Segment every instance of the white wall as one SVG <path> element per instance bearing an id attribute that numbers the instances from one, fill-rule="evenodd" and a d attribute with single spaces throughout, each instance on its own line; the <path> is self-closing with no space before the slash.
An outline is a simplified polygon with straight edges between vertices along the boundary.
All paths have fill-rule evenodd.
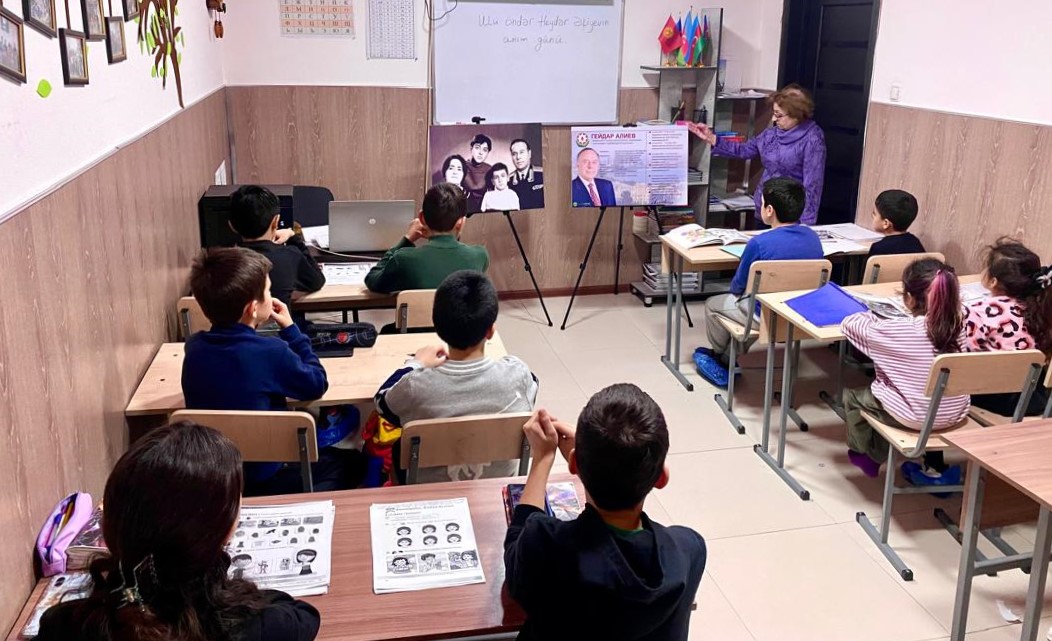
<path id="1" fill-rule="evenodd" d="M 280 29 L 278 0 L 236 0 L 227 3 L 226 31 L 224 39 L 226 85 L 306 85 L 339 86 L 354 85 L 426 88 L 428 84 L 428 31 L 423 0 L 415 0 L 416 60 L 367 60 L 368 24 L 368 7 L 366 1 L 354 2 L 356 37 L 304 37 L 283 36 Z"/>
<path id="2" fill-rule="evenodd" d="M 997 4 L 972 0 L 883 0 L 874 62 L 871 99 L 877 102 L 995 118 L 1052 125 L 1052 84 L 1048 70 L 1052 53 L 1048 0 L 1018 0 Z M 892 84 L 901 86 L 901 99 L 895 104 L 890 98 Z"/>
<path id="3" fill-rule="evenodd" d="M 724 7 L 724 13 L 721 50 L 721 57 L 735 60 L 741 69 L 742 87 L 756 87 L 773 88 L 776 82 L 781 33 L 782 0 L 715 0 L 693 6 L 702 7 Z M 644 75 L 640 70 L 640 65 L 654 65 L 659 63 L 660 55 L 658 36 L 669 15 L 678 18 L 690 8 L 690 3 L 679 0 L 626 0 L 622 57 L 622 86 L 631 87 L 657 86 L 657 74 L 651 73 Z"/>
<path id="4" fill-rule="evenodd" d="M 125 23 L 129 52 L 128 60 L 109 66 L 104 41 L 88 42 L 89 86 L 64 87 L 58 38 L 49 38 L 31 28 L 25 27 L 27 84 L 17 84 L 0 75 L 0 220 L 128 141 L 132 141 L 180 110 L 172 76 L 164 91 L 159 80 L 151 77 L 152 58 L 140 52 L 136 39 L 135 22 Z M 182 25 L 186 43 L 181 68 L 185 104 L 189 105 L 222 87 L 222 59 L 220 46 L 213 41 L 212 26 L 202 1 L 181 3 L 177 26 Z M 35 93 L 39 80 L 47 78 L 54 90 L 45 100 Z M 73 29 L 83 29 L 78 2 L 70 2 Z M 56 2 L 60 27 L 66 24 L 62 2 Z M 4 6 L 21 16 L 21 3 L 6 2 Z"/>

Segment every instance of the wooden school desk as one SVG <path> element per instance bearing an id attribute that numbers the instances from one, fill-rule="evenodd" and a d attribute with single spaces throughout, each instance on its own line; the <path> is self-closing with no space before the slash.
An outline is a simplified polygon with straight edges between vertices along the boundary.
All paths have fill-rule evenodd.
<path id="1" fill-rule="evenodd" d="M 963 509 L 962 548 L 951 635 L 951 641 L 964 641 L 972 579 L 976 573 L 975 563 L 984 484 L 983 473 L 993 474 L 1027 496 L 1040 506 L 1031 564 L 1029 588 L 1020 639 L 1027 641 L 1035 641 L 1038 637 L 1052 541 L 1052 469 L 1049 465 L 1048 454 L 1052 449 L 1052 420 L 1030 422 L 989 427 L 983 429 L 948 433 L 942 438 L 965 454 L 968 459 L 966 501 Z"/>
<path id="2" fill-rule="evenodd" d="M 412 641 L 514 632 L 523 626 L 524 614 L 503 589 L 504 579 L 503 543 L 507 529 L 502 492 L 504 486 L 512 482 L 525 483 L 524 477 L 491 479 L 273 497 L 245 498 L 245 505 L 271 505 L 313 500 L 333 500 L 336 507 L 330 589 L 327 595 L 303 598 L 318 609 L 321 615 L 321 628 L 317 641 Z M 391 503 L 458 498 L 467 497 L 486 582 L 482 584 L 380 595 L 374 594 L 372 588 L 372 551 L 370 533 L 369 506 L 375 503 Z M 7 640 L 16 641 L 47 581 L 42 580 L 32 594 Z M 566 474 L 555 474 L 550 482 L 574 481 L 582 506 L 585 493 L 578 480 Z"/>
<path id="3" fill-rule="evenodd" d="M 364 284 L 347 285 L 343 284 L 327 284 L 317 291 L 297 298 L 293 301 L 293 308 L 297 311 L 309 312 L 354 310 L 384 308 L 394 308 L 396 294 L 382 294 L 369 291 Z"/>
<path id="4" fill-rule="evenodd" d="M 843 375 L 846 341 L 839 325 L 820 327 L 814 325 L 788 306 L 787 301 L 814 290 L 761 294 L 756 297 L 762 308 L 763 316 L 769 335 L 778 336 L 778 324 L 783 321 L 787 324 L 785 336 L 785 356 L 783 365 L 778 450 L 774 458 L 768 450 L 771 425 L 771 408 L 773 397 L 773 385 L 765 385 L 762 438 L 760 444 L 754 446 L 754 451 L 804 500 L 809 499 L 809 492 L 784 468 L 784 460 L 788 415 L 793 396 L 793 389 L 797 373 L 791 347 L 802 339 L 794 336 L 797 329 L 807 338 L 824 343 L 840 342 L 841 346 L 836 377 L 836 387 L 833 395 L 823 392 L 821 396 L 837 411 L 843 395 Z M 872 285 L 862 285 L 846 287 L 847 291 L 884 297 L 900 295 L 901 283 L 891 282 Z M 773 381 L 774 357 L 774 342 L 768 342 L 766 367 L 767 381 Z M 979 281 L 978 274 L 959 277 L 961 285 Z M 842 411 L 837 412 L 843 417 Z"/>
<path id="5" fill-rule="evenodd" d="M 370 402 L 381 384 L 419 348 L 443 343 L 434 332 L 413 334 L 379 335 L 373 348 L 356 348 L 352 357 L 321 358 L 322 363 L 327 373 L 329 388 L 323 397 L 305 405 L 322 406 Z M 181 376 L 184 354 L 184 343 L 165 343 L 158 351 L 124 411 L 127 416 L 164 415 L 185 407 L 181 385 Z M 507 353 L 499 334 L 495 334 L 486 347 L 487 356 L 498 358 Z"/>
<path id="6" fill-rule="evenodd" d="M 669 241 L 663 234 L 660 238 L 662 245 L 662 260 L 663 270 L 669 274 L 669 288 L 666 298 L 666 335 L 665 352 L 661 359 L 666 367 L 688 391 L 693 391 L 693 385 L 680 370 L 680 353 L 682 316 L 678 307 L 683 299 L 682 278 L 684 271 L 702 272 L 728 270 L 736 269 L 741 259 L 723 250 L 721 246 L 705 246 L 687 250 Z M 855 252 L 834 254 L 828 258 L 842 257 L 849 261 L 867 255 L 871 243 L 859 242 L 861 248 Z M 677 310 L 674 319 L 672 310 Z"/>

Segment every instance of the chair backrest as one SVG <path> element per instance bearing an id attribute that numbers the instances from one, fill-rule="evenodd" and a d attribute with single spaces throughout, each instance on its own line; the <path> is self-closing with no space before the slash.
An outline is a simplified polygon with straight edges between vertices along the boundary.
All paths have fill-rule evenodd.
<path id="1" fill-rule="evenodd" d="M 293 186 L 293 210 L 294 220 L 302 227 L 324 226 L 329 224 L 329 203 L 334 200 L 333 193 L 328 188 L 315 186 L 298 186 Z"/>
<path id="2" fill-rule="evenodd" d="M 216 429 L 232 441 L 239 448 L 244 462 L 298 462 L 301 466 L 304 492 L 311 492 L 313 488 L 310 463 L 318 461 L 318 446 L 314 419 L 309 413 L 301 411 L 231 411 L 209 410 L 178 410 L 171 415 L 171 422 L 186 420 Z"/>
<path id="3" fill-rule="evenodd" d="M 511 413 L 413 421 L 402 428 L 401 466 L 408 471 L 409 483 L 414 483 L 417 468 L 476 464 L 519 459 L 519 474 L 526 474 L 529 462 L 529 447 L 522 428 L 530 417 L 530 413 Z"/>
<path id="4" fill-rule="evenodd" d="M 816 289 L 828 281 L 832 268 L 831 262 L 826 259 L 811 260 L 763 260 L 754 262 L 751 266 L 746 288 L 748 296 L 754 299 L 756 295 L 761 294 L 788 291 Z M 779 342 L 783 338 L 781 330 L 773 337 L 769 335 L 767 327 L 762 330 L 763 340 Z M 745 325 L 747 335 L 753 328 L 753 316 L 749 315 Z"/>
<path id="5" fill-rule="evenodd" d="M 884 255 L 870 256 L 867 260 L 862 283 L 867 284 L 875 284 L 901 281 L 903 272 L 908 265 L 923 258 L 933 258 L 940 261 L 945 261 L 944 254 L 937 252 Z"/>
<path id="6" fill-rule="evenodd" d="M 934 361 L 930 371 L 926 391 L 929 396 L 933 395 L 939 384 L 939 380 L 946 371 L 946 380 L 943 392 L 944 396 L 1025 392 L 1029 381 L 1033 385 L 1037 385 L 1046 357 L 1038 350 L 1013 351 L 971 352 L 939 355 Z"/>
<path id="7" fill-rule="evenodd" d="M 399 332 L 404 333 L 411 329 L 429 328 L 433 327 L 432 313 L 436 289 L 431 289 L 425 290 L 406 290 L 398 293 L 396 299 L 396 314 L 395 325 Z"/>
<path id="8" fill-rule="evenodd" d="M 211 323 L 205 315 L 199 304 L 193 296 L 186 296 L 180 298 L 177 304 L 177 314 L 179 322 L 180 337 L 185 341 L 191 335 L 199 331 L 208 331 L 211 327 Z"/>

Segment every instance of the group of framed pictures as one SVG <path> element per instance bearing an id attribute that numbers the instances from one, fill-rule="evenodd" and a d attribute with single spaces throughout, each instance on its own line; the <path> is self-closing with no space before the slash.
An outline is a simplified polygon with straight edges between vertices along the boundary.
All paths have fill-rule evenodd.
<path id="1" fill-rule="evenodd" d="M 22 0 L 24 19 L 0 5 L 0 74 L 20 83 L 26 83 L 25 37 L 24 25 L 30 26 L 48 37 L 58 36 L 62 60 L 63 78 L 66 85 L 85 85 L 89 82 L 87 48 L 87 41 L 106 41 L 107 58 L 111 64 L 127 60 L 127 44 L 124 27 L 125 22 L 135 19 L 139 14 L 139 0 L 121 0 L 123 16 L 106 17 L 102 0 L 80 0 L 82 17 L 84 22 L 83 31 L 59 28 L 56 10 L 56 0 Z"/>

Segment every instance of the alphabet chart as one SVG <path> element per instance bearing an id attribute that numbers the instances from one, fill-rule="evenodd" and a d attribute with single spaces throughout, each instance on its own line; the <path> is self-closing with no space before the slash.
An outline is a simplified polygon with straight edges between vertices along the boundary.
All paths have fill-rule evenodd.
<path id="1" fill-rule="evenodd" d="M 355 37 L 353 0 L 280 0 L 281 29 L 284 36 L 324 36 Z"/>

